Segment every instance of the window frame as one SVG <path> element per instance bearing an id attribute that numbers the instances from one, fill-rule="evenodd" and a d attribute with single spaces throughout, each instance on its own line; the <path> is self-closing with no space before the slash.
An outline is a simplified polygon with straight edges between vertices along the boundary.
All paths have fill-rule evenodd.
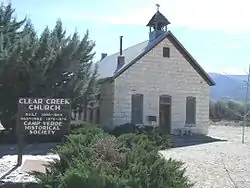
<path id="1" fill-rule="evenodd" d="M 187 96 L 189 97 L 186 97 L 186 117 L 185 124 L 196 124 L 196 97 L 191 96 Z M 190 109 L 191 108 L 193 109 Z"/>
<path id="2" fill-rule="evenodd" d="M 169 58 L 170 56 L 170 48 L 168 47 L 163 47 L 163 57 Z"/>
<path id="3" fill-rule="evenodd" d="M 144 115 L 144 96 L 143 94 L 135 93 L 137 94 L 132 94 L 131 97 L 131 123 L 136 124 L 143 124 L 144 117 L 143 113 Z M 138 102 L 135 102 L 135 100 L 137 99 L 133 97 L 142 97 L 140 98 L 141 106 L 139 107 L 135 106 L 133 106 L 138 104 Z M 140 112 L 139 116 L 141 117 L 138 117 L 138 115 L 139 111 Z M 134 105 L 134 101 L 135 103 Z"/>

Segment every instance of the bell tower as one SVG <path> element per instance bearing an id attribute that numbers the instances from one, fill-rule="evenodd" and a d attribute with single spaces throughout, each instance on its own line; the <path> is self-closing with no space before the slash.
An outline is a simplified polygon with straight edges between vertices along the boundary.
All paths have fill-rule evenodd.
<path id="1" fill-rule="evenodd" d="M 157 10 L 156 12 L 150 20 L 146 26 L 150 27 L 149 28 L 149 41 L 151 41 L 157 38 L 166 32 L 167 32 L 167 27 L 170 23 L 166 17 L 159 11 L 160 5 L 158 4 L 156 4 Z"/>

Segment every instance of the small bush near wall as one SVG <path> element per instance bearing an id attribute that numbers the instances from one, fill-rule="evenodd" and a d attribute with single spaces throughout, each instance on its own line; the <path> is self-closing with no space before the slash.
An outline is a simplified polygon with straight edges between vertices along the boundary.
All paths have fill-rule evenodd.
<path id="1" fill-rule="evenodd" d="M 122 145 L 123 146 L 131 149 L 137 149 L 137 147 L 143 148 L 143 149 L 149 151 L 147 152 L 155 151 L 153 150 L 157 151 L 170 148 L 171 147 L 171 143 L 170 138 L 168 135 L 163 135 L 157 132 L 149 132 L 147 133 L 141 133 L 137 134 L 131 133 L 122 135 L 117 138 Z"/>
<path id="2" fill-rule="evenodd" d="M 193 186 L 184 175 L 185 171 L 182 167 L 182 163 L 174 160 L 166 160 L 159 156 L 158 151 L 159 149 L 169 147 L 169 141 L 158 135 L 142 133 L 131 133 L 116 137 L 106 132 L 99 128 L 93 127 L 95 128 L 81 128 L 82 132 L 78 134 L 70 135 L 64 144 L 56 149 L 56 153 L 60 156 L 60 160 L 56 161 L 48 166 L 50 170 L 45 173 L 47 174 L 35 173 L 40 185 L 44 187 L 51 187 L 54 181 L 55 187 L 66 188 L 84 187 L 88 188 L 123 188 L 127 187 L 132 188 L 157 188 L 155 187 L 162 188 L 189 188 Z"/>
<path id="3" fill-rule="evenodd" d="M 71 124 L 70 127 L 70 134 L 79 134 L 87 128 L 100 127 L 96 124 L 91 123 L 87 122 L 84 122 L 86 123 L 78 124 Z"/>
<path id="4" fill-rule="evenodd" d="M 158 130 L 156 127 L 156 130 L 153 126 L 137 125 L 131 123 L 127 123 L 119 126 L 116 126 L 110 133 L 116 136 L 118 136 L 129 133 L 136 133 L 151 132 L 155 130 L 159 131 Z"/>
<path id="5" fill-rule="evenodd" d="M 130 123 L 128 123 L 118 126 L 117 126 L 111 131 L 111 135 L 112 134 L 116 136 L 119 136 L 123 134 L 130 133 L 135 133 L 136 131 L 136 126 L 134 124 Z"/>

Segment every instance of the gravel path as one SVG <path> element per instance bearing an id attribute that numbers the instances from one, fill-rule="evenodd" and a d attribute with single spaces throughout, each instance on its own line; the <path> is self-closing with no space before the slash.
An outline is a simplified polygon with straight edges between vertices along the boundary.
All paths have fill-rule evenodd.
<path id="1" fill-rule="evenodd" d="M 185 147 L 178 148 L 174 148 L 170 150 L 161 151 L 164 157 L 176 159 L 185 162 L 185 167 L 187 167 L 187 171 L 186 175 L 189 176 L 190 180 L 195 183 L 195 188 L 236 188 L 234 187 L 243 188 L 250 188 L 250 128 L 246 128 L 246 144 L 241 144 L 241 134 L 242 128 L 238 127 L 215 126 L 211 126 L 209 132 L 209 136 L 217 138 L 226 139 L 229 141 L 223 142 L 216 142 L 205 144 L 196 145 Z"/>
<path id="2" fill-rule="evenodd" d="M 30 160 L 35 161 L 33 160 L 37 161 L 37 165 L 40 165 L 39 161 L 43 161 L 47 162 L 55 160 L 53 159 L 58 159 L 58 156 L 53 154 L 50 154 L 46 155 L 35 155 L 37 156 L 31 155 L 24 155 L 23 158 L 23 165 L 17 168 L 15 168 L 15 166 L 17 159 L 17 155 L 7 155 L 1 158 L 0 161 L 0 185 L 5 183 L 8 182 L 13 182 L 11 183 L 18 182 L 35 182 L 35 179 L 22 169 L 25 162 L 26 161 Z M 41 168 L 38 166 L 33 166 L 35 167 L 31 167 L 34 169 Z"/>
<path id="3" fill-rule="evenodd" d="M 223 126 L 210 126 L 209 131 L 209 136 L 216 138 L 222 139 L 226 139 L 226 140 L 238 143 L 241 143 L 242 139 L 242 127 Z M 250 127 L 246 127 L 245 130 L 245 143 L 248 145 L 250 145 Z"/>
<path id="4" fill-rule="evenodd" d="M 59 157 L 56 155 L 52 154 L 50 150 L 56 146 L 58 144 L 54 143 L 47 143 L 45 144 L 35 144 L 27 145 L 25 148 L 23 158 L 23 164 L 19 167 L 18 168 L 15 166 L 17 162 L 17 157 L 16 152 L 17 150 L 16 145 L 0 145 L 0 188 L 2 183 L 3 184 L 10 182 L 14 183 L 21 182 L 34 182 L 35 180 L 34 178 L 29 175 L 26 171 L 28 171 L 31 169 L 35 170 L 38 169 L 38 170 L 45 167 L 41 167 L 41 163 L 43 162 L 45 163 Z M 24 170 L 22 169 L 27 169 L 28 167 L 28 170 Z M 32 163 L 33 161 L 32 166 L 31 165 L 31 161 Z"/>

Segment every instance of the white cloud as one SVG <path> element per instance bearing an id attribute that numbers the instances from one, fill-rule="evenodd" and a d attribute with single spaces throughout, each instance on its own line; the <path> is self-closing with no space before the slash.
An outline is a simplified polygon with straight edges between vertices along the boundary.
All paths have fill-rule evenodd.
<path id="1" fill-rule="evenodd" d="M 181 0 L 175 0 L 175 4 L 173 4 L 173 9 L 171 9 L 169 13 L 173 20 L 177 25 L 186 26 L 191 28 L 202 29 L 214 29 L 226 31 L 231 31 L 235 32 L 240 31 L 250 30 L 250 23 L 248 19 L 250 16 L 250 1 L 248 0 L 201 0 L 187 0 L 189 1 Z M 172 10 L 178 10 L 180 14 L 179 16 Z"/>
<path id="2" fill-rule="evenodd" d="M 230 49 L 239 49 L 245 46 L 244 45 L 244 44 L 239 43 L 235 43 L 231 42 L 233 43 L 227 44 L 226 43 L 225 48 Z"/>
<path id="3" fill-rule="evenodd" d="M 219 30 L 231 32 L 238 32 L 250 30 L 250 24 L 249 20 L 250 16 L 250 1 L 248 0 L 180 0 L 151 0 L 150 1 L 143 0 L 139 7 L 135 6 L 126 6 L 131 8 L 123 10 L 120 14 L 112 15 L 114 14 L 106 15 L 97 15 L 93 13 L 87 13 L 83 14 L 79 13 L 72 13 L 71 15 L 67 15 L 68 18 L 81 19 L 92 19 L 100 23 L 121 24 L 128 24 L 145 25 L 150 18 L 154 13 L 156 9 L 155 3 L 159 3 L 161 5 L 160 10 L 170 21 L 174 27 L 184 26 L 193 29 L 206 29 Z"/>

